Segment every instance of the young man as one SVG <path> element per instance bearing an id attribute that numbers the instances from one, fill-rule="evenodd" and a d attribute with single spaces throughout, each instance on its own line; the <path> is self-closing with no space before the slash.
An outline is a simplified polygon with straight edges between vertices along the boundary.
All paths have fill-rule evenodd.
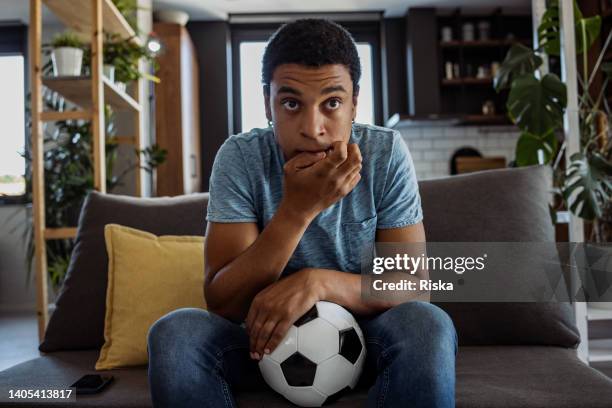
<path id="1" fill-rule="evenodd" d="M 361 297 L 360 252 L 363 246 L 375 242 L 425 242 L 420 197 L 410 154 L 398 133 L 384 128 L 355 124 L 360 64 L 355 44 L 347 31 L 329 20 L 299 20 L 281 27 L 268 42 L 263 61 L 264 104 L 270 127 L 229 137 L 217 153 L 211 178 L 205 258 L 206 266 L 205 295 L 209 310 L 181 309 L 162 317 L 149 331 L 149 381 L 155 407 L 235 407 L 232 390 L 265 388 L 256 362 L 276 348 L 292 324 L 320 299 L 336 303 L 350 310 L 358 320 L 367 342 L 367 356 L 362 377 L 362 383 L 372 385 L 368 395 L 368 407 L 454 407 L 456 334 L 450 317 L 438 307 L 420 300 L 401 303 L 388 300 L 368 300 Z"/>

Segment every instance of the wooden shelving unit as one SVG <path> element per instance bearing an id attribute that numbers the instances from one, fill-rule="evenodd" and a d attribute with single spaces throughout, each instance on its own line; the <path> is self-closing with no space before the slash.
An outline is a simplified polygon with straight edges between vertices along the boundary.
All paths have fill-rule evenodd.
<path id="1" fill-rule="evenodd" d="M 111 0 L 83 0 L 78 2 L 78 7 L 73 0 L 30 0 L 29 48 L 30 62 L 32 130 L 32 182 L 35 260 L 35 269 L 37 284 L 38 337 L 42 341 L 48 320 L 47 267 L 46 240 L 75 238 L 77 229 L 72 227 L 58 228 L 46 228 L 45 207 L 43 122 L 81 119 L 91 121 L 94 176 L 94 188 L 102 193 L 106 193 L 105 127 L 104 105 L 109 104 L 116 110 L 124 110 L 134 113 L 134 135 L 121 137 L 131 142 L 136 149 L 140 149 L 141 127 L 140 82 L 136 83 L 134 96 L 121 91 L 102 74 L 103 33 L 113 33 L 125 39 L 141 43 L 134 31 L 114 5 Z M 51 10 L 61 22 L 91 44 L 91 77 L 42 78 L 42 10 L 43 4 Z M 43 110 L 42 93 L 43 85 L 58 93 L 79 107 L 80 110 L 57 112 Z M 140 196 L 142 183 L 140 172 L 136 172 L 136 191 Z"/>
<path id="2" fill-rule="evenodd" d="M 92 106 L 92 93 L 91 78 L 87 77 L 47 77 L 43 79 L 43 85 L 52 90 L 59 93 L 66 99 L 77 105 L 90 110 Z M 102 78 L 104 93 L 104 102 L 116 110 L 130 110 L 138 112 L 141 108 L 139 104 L 131 96 L 117 88 L 110 80 L 105 77 Z"/>
<path id="3" fill-rule="evenodd" d="M 443 27 L 450 28 L 453 38 L 449 41 L 444 41 L 440 36 L 436 39 L 437 51 L 438 82 L 441 114 L 455 114 L 469 117 L 462 123 L 472 122 L 472 124 L 503 125 L 510 124 L 509 120 L 505 118 L 507 91 L 498 94 L 493 87 L 493 62 L 501 64 L 511 45 L 518 43 L 530 45 L 532 33 L 531 15 L 506 14 L 499 8 L 487 14 L 470 14 L 465 10 L 457 9 L 451 14 L 437 16 L 437 30 L 439 36 Z M 463 40 L 463 29 L 466 24 L 472 24 L 474 31 L 474 40 Z M 483 115 L 483 104 L 487 101 L 492 102 L 495 107 L 495 115 Z M 488 36 L 481 36 L 477 25 L 482 22 L 488 22 L 490 27 Z M 479 66 L 484 68 L 486 77 L 478 77 Z M 447 71 L 447 64 L 452 64 L 452 76 Z"/>
<path id="4" fill-rule="evenodd" d="M 490 77 L 486 78 L 478 78 L 469 77 L 465 78 L 442 79 L 441 84 L 443 86 L 469 85 L 484 85 L 491 86 L 493 82 L 493 78 Z"/>
<path id="5" fill-rule="evenodd" d="M 454 48 L 463 47 L 470 48 L 468 47 L 485 48 L 508 47 L 516 43 L 526 44 L 530 44 L 530 40 L 526 39 L 512 39 L 510 40 L 488 40 L 466 41 L 455 40 L 453 41 L 440 41 L 440 47 L 445 48 Z"/>

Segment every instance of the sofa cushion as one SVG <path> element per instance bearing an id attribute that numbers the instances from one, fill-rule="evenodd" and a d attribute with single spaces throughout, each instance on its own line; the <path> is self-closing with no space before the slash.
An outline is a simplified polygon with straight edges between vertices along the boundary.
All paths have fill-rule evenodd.
<path id="1" fill-rule="evenodd" d="M 424 216 L 424 225 L 427 242 L 555 242 L 554 228 L 550 219 L 548 205 L 552 183 L 550 166 L 529 166 L 485 171 L 450 177 L 421 181 L 419 185 Z M 579 342 L 579 333 L 576 327 L 572 305 L 567 303 L 461 303 L 444 302 L 437 304 L 452 317 L 457 331 L 460 345 L 529 344 L 555 345 L 575 348 Z"/>
<path id="2" fill-rule="evenodd" d="M 204 283 L 204 236 L 168 235 L 158 236 L 139 230 L 115 224 L 108 224 L 105 228 L 106 248 L 109 260 L 104 333 L 105 341 L 95 368 L 99 370 L 141 365 L 148 363 L 147 344 L 147 335 L 151 326 L 161 317 L 174 310 L 187 307 L 206 308 L 203 291 Z"/>
<path id="3" fill-rule="evenodd" d="M 104 239 L 104 228 L 106 224 L 114 223 L 146 231 L 156 235 L 205 235 L 205 213 L 209 194 L 203 193 L 175 197 L 143 198 L 97 193 L 93 190 L 86 199 L 81 211 L 75 245 L 65 281 L 56 301 L 56 309 L 50 318 L 44 339 L 39 348 L 43 351 L 99 349 L 104 343 L 104 327 L 108 261 Z"/>
<path id="4" fill-rule="evenodd" d="M 474 346 L 459 348 L 456 363 L 456 408 L 609 408 L 612 400 L 612 380 L 581 362 L 576 356 L 574 350 L 557 347 L 535 346 Z M 7 395 L 8 389 L 60 388 L 68 386 L 86 373 L 94 373 L 93 368 L 98 354 L 98 350 L 51 353 L 0 372 L 0 395 Z M 146 366 L 136 368 L 111 370 L 107 372 L 115 377 L 115 381 L 101 394 L 88 396 L 78 396 L 76 403 L 71 403 L 70 407 L 109 407 L 142 408 L 151 406 Z M 293 406 L 271 391 L 262 390 L 257 392 L 237 392 L 237 403 L 242 408 L 287 408 Z M 342 408 L 365 406 L 367 389 L 361 388 L 344 396 L 332 406 Z M 0 398 L 0 407 L 23 406 L 14 402 L 8 403 Z"/>

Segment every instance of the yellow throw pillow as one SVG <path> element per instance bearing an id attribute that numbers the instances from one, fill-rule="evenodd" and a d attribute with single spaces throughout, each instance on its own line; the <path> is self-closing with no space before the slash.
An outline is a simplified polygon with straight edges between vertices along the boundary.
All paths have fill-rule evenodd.
<path id="1" fill-rule="evenodd" d="M 94 369 L 100 370 L 147 364 L 148 360 L 147 347 L 147 334 L 150 327 L 157 319 L 169 312 L 184 307 L 206 308 L 203 291 L 204 273 L 204 237 L 194 236 L 156 236 L 150 233 L 115 224 L 107 224 L 104 229 L 106 245 L 109 260 L 104 335 L 105 341 Z"/>

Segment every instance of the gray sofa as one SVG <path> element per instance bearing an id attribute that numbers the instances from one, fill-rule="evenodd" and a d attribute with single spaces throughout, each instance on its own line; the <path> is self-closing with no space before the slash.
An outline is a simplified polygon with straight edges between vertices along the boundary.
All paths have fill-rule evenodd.
<path id="1" fill-rule="evenodd" d="M 453 319 L 459 338 L 459 348 L 456 365 L 456 406 L 465 408 L 540 407 L 612 407 L 612 380 L 584 364 L 577 358 L 575 349 L 580 341 L 571 305 L 559 303 L 439 303 Z M 105 223 L 113 222 L 147 230 L 157 234 L 204 234 L 204 215 L 208 195 L 200 194 L 183 197 L 144 199 L 91 193 L 81 211 L 77 241 L 65 283 L 40 348 L 43 356 L 0 372 L 0 407 L 20 405 L 6 400 L 7 390 L 19 388 L 59 388 L 68 386 L 83 374 L 94 373 L 94 364 L 103 341 L 104 301 L 107 262 L 102 232 Z M 525 168 L 495 170 L 420 182 L 425 227 L 428 242 L 554 242 L 554 232 L 549 220 L 547 204 L 551 176 L 548 167 L 534 166 Z M 114 384 L 98 395 L 78 397 L 77 402 L 64 405 L 74 407 L 151 407 L 146 366 L 109 371 L 115 376 Z M 292 405 L 268 390 L 236 393 L 240 407 L 283 407 Z M 367 389 L 363 387 L 341 398 L 333 406 L 344 407 L 364 406 Z M 28 402 L 25 406 L 41 404 Z"/>

